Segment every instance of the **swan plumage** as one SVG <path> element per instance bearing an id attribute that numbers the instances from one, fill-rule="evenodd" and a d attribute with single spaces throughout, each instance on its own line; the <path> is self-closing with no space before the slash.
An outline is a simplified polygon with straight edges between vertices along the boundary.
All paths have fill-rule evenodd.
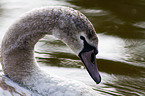
<path id="1" fill-rule="evenodd" d="M 19 86 L 23 86 L 26 90 L 30 91 L 34 94 L 36 94 L 34 96 L 65 96 L 94 96 L 93 90 L 89 87 L 82 83 L 75 81 L 63 79 L 46 73 L 39 68 L 39 66 L 35 60 L 34 55 L 34 47 L 35 45 L 38 41 L 40 39 L 46 35 L 53 35 L 64 42 L 65 43 L 79 56 L 85 65 L 88 71 L 94 80 L 98 83 L 101 81 L 100 76 L 98 71 L 97 66 L 94 62 L 95 60 L 95 56 L 97 53 L 97 47 L 98 41 L 94 28 L 91 23 L 87 18 L 87 17 L 80 12 L 71 8 L 67 7 L 57 6 L 50 6 L 48 7 L 38 8 L 26 13 L 19 18 L 8 30 L 5 35 L 2 42 L 1 52 L 2 58 L 2 65 L 3 71 L 5 76 L 4 76 L 0 78 L 5 78 L 5 81 L 12 81 L 16 82 Z"/>

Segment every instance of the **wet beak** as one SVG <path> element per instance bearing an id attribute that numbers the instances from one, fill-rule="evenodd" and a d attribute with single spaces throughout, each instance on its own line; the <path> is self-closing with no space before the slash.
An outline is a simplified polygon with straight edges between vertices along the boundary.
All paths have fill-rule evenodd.
<path id="1" fill-rule="evenodd" d="M 79 56 L 86 68 L 93 80 L 98 84 L 101 82 L 101 77 L 98 70 L 96 62 L 96 54 L 95 56 L 94 50 L 91 50 L 87 52 L 81 52 L 79 55 Z"/>

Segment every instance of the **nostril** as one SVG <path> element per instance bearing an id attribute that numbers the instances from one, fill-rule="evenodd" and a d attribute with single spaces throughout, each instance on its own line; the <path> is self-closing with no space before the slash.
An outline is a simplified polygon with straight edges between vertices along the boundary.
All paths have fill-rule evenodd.
<path id="1" fill-rule="evenodd" d="M 91 61 L 94 65 L 95 63 L 95 54 L 93 52 L 91 55 Z"/>

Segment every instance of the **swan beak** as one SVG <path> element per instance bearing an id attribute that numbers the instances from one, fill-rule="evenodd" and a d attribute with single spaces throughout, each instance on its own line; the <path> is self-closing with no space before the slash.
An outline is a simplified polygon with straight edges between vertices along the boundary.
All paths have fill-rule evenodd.
<path id="1" fill-rule="evenodd" d="M 79 55 L 80 58 L 84 64 L 87 70 L 94 81 L 98 84 L 101 82 L 101 77 L 98 70 L 96 62 L 96 56 L 94 52 L 94 50 L 91 50 L 87 52 L 81 52 Z"/>

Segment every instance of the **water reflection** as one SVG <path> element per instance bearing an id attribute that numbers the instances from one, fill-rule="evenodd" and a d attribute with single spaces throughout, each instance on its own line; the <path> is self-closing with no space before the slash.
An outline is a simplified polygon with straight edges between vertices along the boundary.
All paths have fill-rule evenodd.
<path id="1" fill-rule="evenodd" d="M 100 51 L 98 55 L 99 58 L 103 58 L 111 60 L 116 60 L 121 62 L 125 62 L 132 65 L 145 67 L 145 44 L 144 39 L 124 39 L 114 36 L 109 36 L 102 34 L 100 34 L 98 35 L 99 39 L 99 51 Z"/>
<path id="2" fill-rule="evenodd" d="M 116 89 L 115 91 L 110 91 L 112 92 L 108 91 L 108 94 L 113 95 L 120 95 L 131 96 L 129 95 L 134 96 L 143 96 L 141 95 L 145 94 L 144 89 L 145 91 L 145 87 L 143 86 L 145 86 L 144 81 L 145 79 L 143 78 L 131 78 L 126 76 L 125 78 L 121 76 L 117 77 L 120 78 L 118 80 L 111 82 L 113 83 L 109 82 L 105 83 L 105 84 L 108 88 L 112 88 L 112 87 Z M 104 91 L 102 92 L 106 93 L 106 91 Z M 103 90 L 99 90 L 101 91 Z M 116 92 L 117 90 L 117 94 Z"/>
<path id="3" fill-rule="evenodd" d="M 141 21 L 145 20 L 145 15 L 144 11 L 145 7 L 145 1 L 143 0 L 131 0 L 133 1 L 127 0 L 109 0 L 111 1 L 105 0 L 79 0 L 80 1 L 76 0 L 69 0 L 69 2 L 78 6 L 80 6 L 87 9 L 91 8 L 92 9 L 101 9 L 106 10 L 118 16 L 119 18 L 124 19 L 128 21 Z"/>
<path id="4" fill-rule="evenodd" d="M 145 21 L 145 15 L 144 11 L 145 7 L 145 2 L 142 0 L 132 0 L 131 2 L 128 0 L 110 0 L 112 1 L 103 0 L 99 1 L 101 0 L 71 0 L 70 2 L 78 6 L 81 6 L 83 12 L 86 13 L 86 14 L 95 25 L 95 27 L 98 33 L 99 32 L 104 33 L 104 32 L 108 34 L 115 35 L 126 38 L 145 38 L 145 33 L 144 28 L 141 28 L 133 25 L 141 21 Z M 98 10 L 102 10 L 107 14 L 100 15 L 102 16 L 96 15 L 94 18 L 94 14 L 92 17 L 92 15 L 94 11 L 90 14 L 91 13 L 87 14 L 88 13 L 88 9 L 92 9 L 98 11 Z M 98 13 L 101 14 L 102 14 L 102 12 Z M 86 10 L 86 11 L 83 10 L 87 9 Z"/>
<path id="5" fill-rule="evenodd" d="M 138 66 L 140 66 L 140 63 L 138 62 L 141 62 L 143 66 L 145 63 L 145 40 L 143 39 L 138 39 L 134 40 L 130 39 L 132 40 L 126 40 L 125 43 L 126 53 L 129 55 L 125 57 L 127 57 L 126 60 L 127 61 L 137 63 Z"/>

